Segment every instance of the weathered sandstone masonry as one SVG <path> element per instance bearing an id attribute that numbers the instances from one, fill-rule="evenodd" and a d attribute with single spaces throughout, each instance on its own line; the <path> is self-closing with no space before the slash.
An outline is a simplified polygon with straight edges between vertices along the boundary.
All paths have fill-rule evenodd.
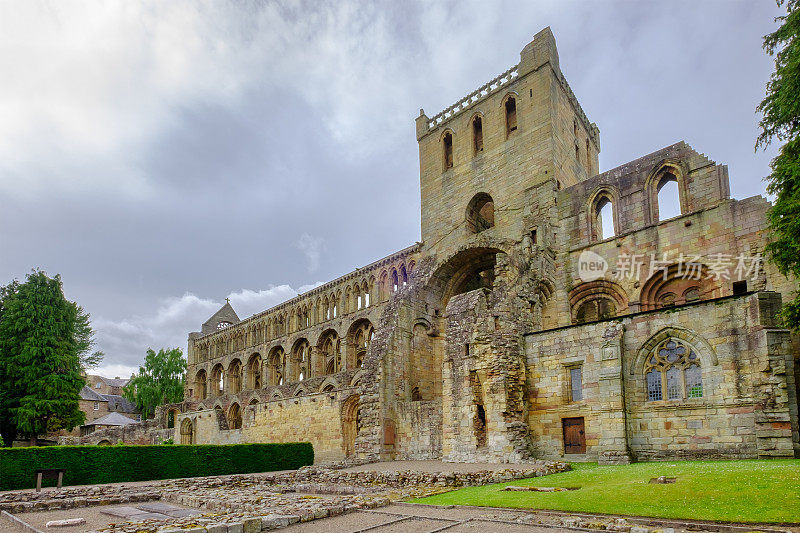
<path id="1" fill-rule="evenodd" d="M 166 410 L 175 442 L 200 443 L 311 441 L 319 460 L 442 459 L 450 461 L 522 461 L 540 457 L 620 463 L 635 460 L 732 457 L 790 457 L 800 452 L 797 403 L 798 341 L 775 319 L 782 300 L 798 288 L 761 257 L 768 234 L 765 215 L 770 203 L 760 196 L 739 200 L 731 199 L 727 169 L 681 141 L 613 169 L 599 173 L 600 129 L 588 119 L 561 71 L 554 36 L 545 28 L 521 51 L 520 62 L 432 118 L 421 111 L 415 123 L 420 157 L 421 242 L 242 321 L 228 303 L 189 338 L 186 402 Z M 83 439 L 97 443 L 103 434 Z"/>

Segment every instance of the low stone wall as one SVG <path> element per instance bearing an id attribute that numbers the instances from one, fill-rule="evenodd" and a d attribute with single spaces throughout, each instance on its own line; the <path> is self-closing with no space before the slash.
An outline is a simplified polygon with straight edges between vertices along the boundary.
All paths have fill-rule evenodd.
<path id="1" fill-rule="evenodd" d="M 124 485 L 96 485 L 98 486 L 69 487 L 58 490 L 46 488 L 42 492 L 26 491 L 16 491 L 0 492 L 0 509 L 13 513 L 67 509 L 100 505 L 106 505 L 157 500 L 161 499 L 161 489 L 152 485 L 132 487 L 128 487 Z"/>

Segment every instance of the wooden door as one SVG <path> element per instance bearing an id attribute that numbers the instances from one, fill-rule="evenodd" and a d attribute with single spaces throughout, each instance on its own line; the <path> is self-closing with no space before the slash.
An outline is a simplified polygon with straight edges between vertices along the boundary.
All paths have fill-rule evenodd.
<path id="1" fill-rule="evenodd" d="M 564 454 L 584 454 L 586 451 L 584 417 L 576 417 L 574 418 L 566 418 L 562 419 L 564 446 Z"/>

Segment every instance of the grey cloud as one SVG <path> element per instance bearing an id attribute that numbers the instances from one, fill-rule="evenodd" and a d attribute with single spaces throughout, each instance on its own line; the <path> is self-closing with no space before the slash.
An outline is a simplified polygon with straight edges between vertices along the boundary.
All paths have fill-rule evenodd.
<path id="1" fill-rule="evenodd" d="M 603 171 L 684 138 L 711 158 L 729 165 L 734 196 L 763 194 L 763 178 L 774 150 L 753 154 L 757 118 L 753 113 L 772 67 L 760 46 L 761 36 L 771 30 L 777 10 L 771 2 L 465 2 L 283 2 L 126 4 L 41 2 L 0 4 L 0 71 L 6 72 L 0 93 L 0 282 L 22 276 L 34 265 L 63 275 L 67 294 L 92 312 L 109 373 L 135 367 L 148 347 L 180 345 L 229 296 L 242 317 L 257 312 L 321 280 L 332 279 L 419 240 L 419 185 L 414 120 L 422 106 L 431 116 L 518 61 L 519 50 L 543 27 L 551 26 L 558 42 L 561 67 L 591 120 L 600 125 Z"/>

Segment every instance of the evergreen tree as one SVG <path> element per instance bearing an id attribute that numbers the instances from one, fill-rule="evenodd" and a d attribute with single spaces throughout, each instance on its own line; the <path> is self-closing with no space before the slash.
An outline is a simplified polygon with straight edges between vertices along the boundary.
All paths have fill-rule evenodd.
<path id="1" fill-rule="evenodd" d="M 25 436 L 35 444 L 37 435 L 66 428 L 70 429 L 84 422 L 85 416 L 79 408 L 79 393 L 84 384 L 81 361 L 97 361 L 103 355 L 98 352 L 88 355 L 94 343 L 88 315 L 78 306 L 64 297 L 60 275 L 50 279 L 43 271 L 33 271 L 22 284 L 14 282 L 2 289 L 0 309 L 0 428 L 4 443 L 8 445 L 19 436 Z"/>
<path id="2" fill-rule="evenodd" d="M 766 178 L 768 182 L 767 190 L 777 198 L 768 215 L 769 223 L 772 231 L 771 239 L 766 248 L 771 260 L 783 275 L 800 278 L 800 0 L 776 0 L 779 6 L 787 5 L 787 14 L 776 19 L 782 24 L 777 30 L 764 38 L 764 47 L 768 54 L 775 56 L 775 70 L 767 85 L 766 96 L 757 109 L 763 116 L 759 123 L 761 130 L 755 149 L 767 147 L 774 139 L 785 143 L 778 154 L 771 162 L 771 174 Z M 782 312 L 785 325 L 794 331 L 800 331 L 800 294 L 795 293 L 793 300 L 787 303 Z"/>
<path id="3" fill-rule="evenodd" d="M 153 349 L 148 349 L 145 360 L 145 365 L 139 369 L 139 373 L 131 379 L 123 391 L 123 396 L 135 403 L 145 419 L 153 416 L 158 405 L 181 402 L 184 398 L 184 376 L 186 369 L 186 362 L 180 349 L 176 348 L 168 350 L 160 349 L 157 354 Z"/>

